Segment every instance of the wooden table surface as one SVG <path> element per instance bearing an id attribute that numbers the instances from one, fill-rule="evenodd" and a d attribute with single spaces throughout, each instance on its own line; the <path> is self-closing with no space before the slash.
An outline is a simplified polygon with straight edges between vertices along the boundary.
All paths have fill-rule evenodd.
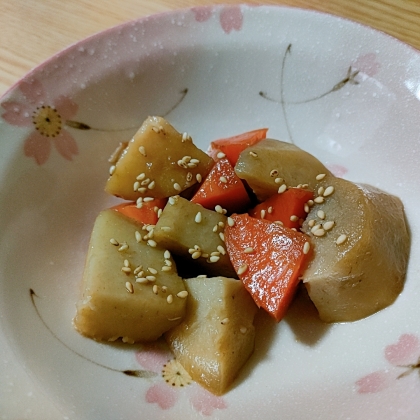
<path id="1" fill-rule="evenodd" d="M 221 3 L 225 4 L 246 3 L 243 0 L 93 0 L 0 0 L 0 95 L 30 70 L 61 49 L 94 33 L 129 20 L 155 13 L 194 6 Z M 420 50 L 420 2 L 416 0 L 267 0 L 263 2 L 250 0 L 247 4 L 271 4 L 292 6 L 325 12 L 351 19 L 370 26 L 387 33 Z"/>

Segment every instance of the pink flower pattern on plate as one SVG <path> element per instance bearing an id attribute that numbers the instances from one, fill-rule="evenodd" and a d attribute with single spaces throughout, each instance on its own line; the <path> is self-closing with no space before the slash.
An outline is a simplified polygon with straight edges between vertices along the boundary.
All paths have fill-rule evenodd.
<path id="1" fill-rule="evenodd" d="M 224 32 L 228 34 L 234 30 L 239 32 L 242 28 L 243 20 L 243 14 L 240 5 L 234 5 L 232 6 L 226 6 L 221 9 L 219 17 L 221 27 Z M 200 22 L 204 22 L 210 19 L 213 12 L 211 8 L 203 6 L 201 7 L 195 7 L 191 9 L 195 16 L 196 21 Z"/>
<path id="2" fill-rule="evenodd" d="M 1 116 L 5 121 L 12 125 L 20 127 L 30 127 L 34 129 L 25 140 L 24 145 L 24 151 L 25 155 L 34 159 L 38 165 L 44 164 L 48 160 L 53 144 L 61 156 L 70 161 L 78 154 L 78 147 L 76 142 L 69 132 L 63 129 L 64 124 L 75 115 L 78 109 L 78 105 L 69 98 L 62 95 L 55 98 L 51 98 L 44 88 L 41 82 L 36 79 L 24 79 L 18 84 L 18 88 L 23 95 L 24 99 L 20 101 L 12 100 L 3 102 L 1 105 L 5 111 Z"/>
<path id="3" fill-rule="evenodd" d="M 161 342 L 156 342 L 148 345 L 144 345 L 142 349 L 136 353 L 136 361 L 144 368 L 160 375 L 160 380 L 152 385 L 146 392 L 145 399 L 148 403 L 154 403 L 164 410 L 170 409 L 176 404 L 181 392 L 187 393 L 190 402 L 194 409 L 204 415 L 208 416 L 212 414 L 215 409 L 223 409 L 228 408 L 224 398 L 215 396 L 191 380 L 190 376 L 174 358 L 165 343 Z"/>
<path id="4" fill-rule="evenodd" d="M 378 73 L 380 68 L 380 64 L 377 60 L 376 53 L 368 53 L 358 57 L 352 66 L 359 71 L 364 73 L 369 76 L 372 77 Z"/>
<path id="5" fill-rule="evenodd" d="M 386 346 L 384 353 L 385 359 L 393 366 L 400 369 L 404 367 L 404 371 L 396 376 L 395 369 L 383 370 L 376 371 L 365 376 L 356 381 L 357 392 L 361 394 L 376 393 L 381 391 L 391 386 L 395 381 L 404 377 L 417 370 L 420 374 L 420 339 L 416 336 L 412 334 L 402 334 L 396 343 Z"/>

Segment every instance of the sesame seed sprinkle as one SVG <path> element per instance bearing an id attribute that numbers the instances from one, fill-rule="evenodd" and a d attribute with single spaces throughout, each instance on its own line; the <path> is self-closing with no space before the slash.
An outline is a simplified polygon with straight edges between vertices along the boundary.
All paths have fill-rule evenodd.
<path id="1" fill-rule="evenodd" d="M 219 179 L 221 183 L 227 184 L 226 183 L 228 182 L 226 177 L 225 176 L 221 176 Z"/>
<path id="2" fill-rule="evenodd" d="M 227 221 L 229 226 L 232 227 L 235 225 L 235 222 L 233 218 L 229 217 L 228 216 Z"/>
<path id="3" fill-rule="evenodd" d="M 319 181 L 325 178 L 326 174 L 322 173 L 323 174 L 319 174 L 316 176 L 316 180 Z"/>
<path id="4" fill-rule="evenodd" d="M 261 219 L 264 219 L 266 215 L 266 210 L 262 209 L 260 212 L 260 215 Z"/>
<path id="5" fill-rule="evenodd" d="M 210 256 L 209 261 L 209 262 L 214 263 L 219 261 L 220 257 L 221 256 L 213 255 L 215 256 Z"/>
<path id="6" fill-rule="evenodd" d="M 111 244 L 115 246 L 119 246 L 119 243 L 115 238 L 111 238 L 110 241 Z"/>
<path id="7" fill-rule="evenodd" d="M 125 259 L 123 263 L 125 267 L 129 267 L 130 265 L 129 261 L 126 259 Z"/>
<path id="8" fill-rule="evenodd" d="M 253 151 L 251 151 L 250 150 L 249 155 L 253 157 L 258 157 L 257 153 Z"/>
<path id="9" fill-rule="evenodd" d="M 218 252 L 223 255 L 226 255 L 226 251 L 224 247 L 220 245 L 218 245 L 217 248 Z"/>
<path id="10" fill-rule="evenodd" d="M 157 274 L 157 270 L 151 267 L 149 267 L 148 270 L 152 275 L 156 275 Z"/>
<path id="11" fill-rule="evenodd" d="M 321 219 L 323 219 L 321 220 L 325 219 L 325 212 L 322 210 L 318 210 L 317 212 L 317 216 Z"/>
<path id="12" fill-rule="evenodd" d="M 275 178 L 274 182 L 277 184 L 282 184 L 284 180 L 282 179 L 284 178 L 278 177 L 276 178 Z"/>
<path id="13" fill-rule="evenodd" d="M 167 296 L 167 300 L 166 298 L 168 304 L 171 304 L 173 301 L 173 295 L 171 294 Z"/>
<path id="14" fill-rule="evenodd" d="M 202 215 L 201 212 L 197 212 L 197 213 L 194 220 L 195 220 L 196 223 L 201 223 L 202 219 Z"/>
<path id="15" fill-rule="evenodd" d="M 215 207 L 215 211 L 218 213 L 222 214 L 223 213 L 223 209 L 220 205 L 216 205 Z"/>
<path id="16" fill-rule="evenodd" d="M 139 148 L 139 152 L 144 156 L 146 157 L 147 156 L 146 153 L 145 148 L 144 146 L 140 146 Z"/>
<path id="17" fill-rule="evenodd" d="M 122 271 L 127 274 L 130 274 L 131 272 L 131 268 L 126 266 L 124 266 L 121 268 L 121 272 Z"/>
<path id="18" fill-rule="evenodd" d="M 156 247 L 157 245 L 156 241 L 152 240 L 153 239 L 149 239 L 147 242 L 148 245 L 152 247 Z"/>
<path id="19" fill-rule="evenodd" d="M 320 229 L 315 230 L 313 233 L 314 236 L 321 237 L 325 235 L 325 230 L 322 228 L 318 228 Z"/>
<path id="20" fill-rule="evenodd" d="M 270 177 L 276 177 L 278 174 L 278 170 L 276 169 L 274 169 L 270 171 Z"/>
<path id="21" fill-rule="evenodd" d="M 136 242 L 139 242 L 137 243 L 141 242 L 142 238 L 142 237 L 139 231 L 135 231 L 135 236 Z"/>
<path id="22" fill-rule="evenodd" d="M 167 272 L 171 271 L 172 268 L 169 266 L 163 266 L 161 269 L 162 271 Z"/>
<path id="23" fill-rule="evenodd" d="M 318 195 L 322 196 L 325 190 L 325 188 L 321 186 L 321 187 L 318 188 Z"/>
<path id="24" fill-rule="evenodd" d="M 286 191 L 287 187 L 287 185 L 285 184 L 283 184 L 279 187 L 278 192 L 280 194 Z"/>
<path id="25" fill-rule="evenodd" d="M 248 269 L 248 265 L 246 264 L 242 264 L 238 269 L 237 274 L 240 275 L 244 274 Z"/>
<path id="26" fill-rule="evenodd" d="M 165 259 L 169 259 L 171 256 L 171 254 L 169 250 L 165 250 L 164 253 L 164 257 Z"/>
<path id="27" fill-rule="evenodd" d="M 129 248 L 128 244 L 124 242 L 119 248 L 118 251 L 122 252 L 127 250 Z"/>
<path id="28" fill-rule="evenodd" d="M 156 280 L 156 277 L 152 275 L 147 275 L 149 276 L 146 276 L 147 281 L 152 282 Z"/>
<path id="29" fill-rule="evenodd" d="M 198 183 L 201 183 L 202 181 L 202 175 L 198 173 L 197 175 L 196 173 L 196 179 Z"/>
<path id="30" fill-rule="evenodd" d="M 347 235 L 343 234 L 342 234 L 337 238 L 336 243 L 338 245 L 340 245 L 344 243 L 347 239 Z"/>
<path id="31" fill-rule="evenodd" d="M 311 233 L 313 233 L 319 229 L 321 228 L 321 224 L 318 224 L 314 225 L 311 229 Z"/>
<path id="32" fill-rule="evenodd" d="M 310 249 L 310 244 L 309 242 L 305 242 L 303 249 L 303 252 L 305 255 L 309 253 Z"/>
<path id="33" fill-rule="evenodd" d="M 125 286 L 126 290 L 130 293 L 134 293 L 134 288 L 131 282 L 127 281 L 125 284 Z"/>
<path id="34" fill-rule="evenodd" d="M 328 186 L 325 190 L 323 194 L 324 197 L 327 197 L 333 194 L 334 190 L 334 187 L 332 186 Z"/>
<path id="35" fill-rule="evenodd" d="M 315 226 L 316 221 L 313 219 L 312 219 L 308 221 L 308 226 L 312 228 L 313 227 Z"/>
<path id="36" fill-rule="evenodd" d="M 324 197 L 320 196 L 319 196 L 315 198 L 314 201 L 314 202 L 318 204 L 322 204 L 324 201 Z"/>
<path id="37" fill-rule="evenodd" d="M 136 180 L 140 181 L 144 180 L 146 176 L 145 173 L 143 173 L 139 174 L 136 178 Z"/>
<path id="38" fill-rule="evenodd" d="M 223 232 L 219 232 L 219 236 L 222 241 L 224 242 L 225 241 L 225 237 Z"/>
<path id="39" fill-rule="evenodd" d="M 217 154 L 217 158 L 220 159 L 221 159 L 226 157 L 225 153 L 221 152 L 218 152 Z"/>
<path id="40" fill-rule="evenodd" d="M 255 252 L 254 251 L 254 248 L 250 247 L 246 247 L 248 248 L 245 248 L 244 252 L 248 254 L 251 253 Z"/>
<path id="41" fill-rule="evenodd" d="M 137 277 L 136 279 L 136 283 L 142 283 L 140 284 L 148 283 L 148 280 L 144 277 Z"/>
<path id="42" fill-rule="evenodd" d="M 172 230 L 172 228 L 168 226 L 162 226 L 160 229 L 165 232 L 168 232 Z"/>
<path id="43" fill-rule="evenodd" d="M 293 216 L 290 216 L 290 221 L 295 222 L 297 222 L 299 219 L 299 217 L 295 215 L 291 215 Z"/>
<path id="44" fill-rule="evenodd" d="M 193 260 L 194 259 L 197 259 L 201 257 L 201 251 L 194 251 L 191 256 Z"/>
<path id="45" fill-rule="evenodd" d="M 116 167 L 117 166 L 114 165 L 110 166 L 109 170 L 109 174 L 112 175 L 115 173 Z"/>
<path id="46" fill-rule="evenodd" d="M 181 191 L 182 189 L 180 185 L 178 184 L 180 183 L 175 183 L 174 182 L 173 187 L 176 191 Z"/>
<path id="47" fill-rule="evenodd" d="M 225 325 L 229 323 L 229 318 L 224 318 L 221 322 L 222 325 Z"/>
<path id="48" fill-rule="evenodd" d="M 152 289 L 153 293 L 157 295 L 159 291 L 159 287 L 155 284 L 156 285 L 153 285 Z"/>
<path id="49" fill-rule="evenodd" d="M 334 227 L 335 223 L 334 221 L 328 221 L 323 224 L 323 229 L 327 231 L 331 230 Z"/>
<path id="50" fill-rule="evenodd" d="M 188 291 L 184 290 L 185 291 L 182 291 L 178 293 L 177 292 L 177 297 L 181 298 L 182 299 L 186 298 L 188 295 Z"/>
<path id="51" fill-rule="evenodd" d="M 269 206 L 267 210 L 268 213 L 271 214 L 273 213 L 273 207 L 271 206 Z"/>
<path id="52" fill-rule="evenodd" d="M 156 184 L 154 180 L 150 182 L 147 186 L 147 188 L 151 190 L 152 189 L 154 188 Z"/>

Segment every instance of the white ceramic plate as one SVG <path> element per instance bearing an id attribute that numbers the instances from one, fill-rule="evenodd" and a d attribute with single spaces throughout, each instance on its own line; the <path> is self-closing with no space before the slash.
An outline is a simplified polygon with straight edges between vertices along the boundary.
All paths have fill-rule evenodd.
<path id="1" fill-rule="evenodd" d="M 383 34 L 354 23 L 323 14 L 279 7 L 220 6 L 179 11 L 142 19 L 112 29 L 74 45 L 35 69 L 1 98 L 0 139 L 0 309 L 3 343 L 8 338 L 10 362 L 3 362 L 8 374 L 20 364 L 64 416 L 73 419 L 201 418 L 202 414 L 220 419 L 242 418 L 323 419 L 415 419 L 420 414 L 420 340 L 419 225 L 420 84 L 420 53 Z M 402 198 L 412 233 L 412 253 L 404 291 L 392 306 L 360 322 L 327 326 L 318 321 L 311 308 L 298 298 L 286 319 L 277 326 L 260 321 L 255 353 L 230 393 L 215 399 L 195 385 L 180 389 L 167 386 L 160 373 L 167 356 L 140 352 L 140 346 L 100 344 L 79 336 L 71 327 L 91 226 L 99 210 L 114 202 L 103 191 L 108 169 L 107 158 L 118 142 L 128 139 L 148 114 L 164 115 L 180 131 L 189 131 L 197 144 L 205 148 L 210 140 L 266 126 L 270 137 L 288 140 L 316 155 L 337 174 L 354 181 L 370 183 Z M 20 390 L 8 384 L 0 405 L 17 408 L 15 414 L 21 417 L 25 403 Z M 124 375 L 124 370 L 140 371 L 140 377 Z M 42 116 L 50 119 L 42 126 Z"/>

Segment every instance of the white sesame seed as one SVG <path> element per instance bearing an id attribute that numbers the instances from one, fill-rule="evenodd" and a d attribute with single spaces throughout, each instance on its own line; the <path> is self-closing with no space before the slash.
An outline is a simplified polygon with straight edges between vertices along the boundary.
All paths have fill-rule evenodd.
<path id="1" fill-rule="evenodd" d="M 273 213 L 273 207 L 271 206 L 269 206 L 267 210 L 268 213 L 271 214 Z"/>
<path id="2" fill-rule="evenodd" d="M 163 266 L 161 269 L 162 271 L 167 272 L 171 271 L 173 269 L 169 266 Z"/>
<path id="3" fill-rule="evenodd" d="M 136 267 L 134 271 L 134 274 L 138 276 L 139 277 L 143 276 L 139 273 L 142 272 L 143 268 L 142 265 L 140 265 Z"/>
<path id="4" fill-rule="evenodd" d="M 111 238 L 110 241 L 111 244 L 115 246 L 119 246 L 119 243 L 115 238 Z"/>
<path id="5" fill-rule="evenodd" d="M 168 304 L 171 304 L 173 301 L 173 295 L 171 294 L 167 296 L 167 300 L 166 298 Z"/>
<path id="6" fill-rule="evenodd" d="M 306 256 L 310 250 L 310 244 L 309 242 L 305 242 L 303 249 L 303 252 Z"/>
<path id="7" fill-rule="evenodd" d="M 135 181 L 137 182 L 134 182 L 133 186 L 133 190 L 136 191 L 138 190 L 140 186 L 140 182 L 139 181 Z"/>
<path id="8" fill-rule="evenodd" d="M 329 231 L 330 230 L 334 227 L 335 223 L 334 221 L 328 221 L 323 224 L 323 228 L 325 231 Z"/>
<path id="9" fill-rule="evenodd" d="M 304 205 L 304 209 L 305 213 L 309 213 L 310 209 L 309 205 L 306 203 Z"/>
<path id="10" fill-rule="evenodd" d="M 156 277 L 152 275 L 148 275 L 147 277 L 146 275 L 146 279 L 150 282 L 152 282 L 156 280 Z"/>
<path id="11" fill-rule="evenodd" d="M 192 256 L 192 259 L 196 259 L 200 258 L 202 253 L 200 252 L 202 251 L 194 251 L 191 256 Z"/>
<path id="12" fill-rule="evenodd" d="M 153 190 L 156 184 L 154 180 L 150 182 L 147 186 L 147 188 L 151 190 L 152 188 Z"/>
<path id="13" fill-rule="evenodd" d="M 154 200 L 154 198 L 152 197 L 144 197 L 143 200 L 143 202 L 149 202 Z"/>
<path id="14" fill-rule="evenodd" d="M 212 256 L 220 256 L 220 252 L 219 251 L 215 251 L 210 254 Z"/>
<path id="15" fill-rule="evenodd" d="M 157 245 L 157 244 L 154 240 L 150 239 L 147 241 L 147 244 L 152 247 L 156 247 Z"/>
<path id="16" fill-rule="evenodd" d="M 191 158 L 193 159 L 190 159 L 190 163 L 197 165 L 200 163 L 200 160 L 195 158 Z"/>
<path id="17" fill-rule="evenodd" d="M 218 159 L 221 159 L 226 157 L 225 153 L 222 152 L 218 152 L 217 155 L 216 155 Z"/>
<path id="18" fill-rule="evenodd" d="M 223 228 L 225 226 L 224 222 L 220 221 L 219 220 L 218 225 L 219 227 Z"/>
<path id="19" fill-rule="evenodd" d="M 131 268 L 126 266 L 124 266 L 121 268 L 121 272 L 122 271 L 127 274 L 130 274 L 131 272 Z"/>
<path id="20" fill-rule="evenodd" d="M 123 263 L 125 267 L 129 267 L 130 265 L 128 260 L 126 258 Z"/>
<path id="21" fill-rule="evenodd" d="M 201 183 L 202 179 L 202 175 L 198 173 L 197 175 L 196 173 L 196 179 L 198 183 Z"/>
<path id="22" fill-rule="evenodd" d="M 143 173 L 139 174 L 136 178 L 136 180 L 140 181 L 144 180 L 146 176 L 145 173 Z"/>
<path id="23" fill-rule="evenodd" d="M 322 228 L 318 228 L 320 229 L 315 230 L 313 233 L 314 236 L 321 237 L 325 235 L 325 230 Z"/>
<path id="24" fill-rule="evenodd" d="M 164 253 L 164 257 L 165 259 L 169 259 L 171 256 L 171 254 L 169 250 L 165 250 Z"/>
<path id="25" fill-rule="evenodd" d="M 275 178 L 274 182 L 277 184 L 282 184 L 284 180 L 282 179 L 284 178 L 278 177 L 276 178 Z"/>
<path id="26" fill-rule="evenodd" d="M 253 151 L 250 151 L 249 154 L 253 157 L 258 157 L 257 153 Z"/>
<path id="27" fill-rule="evenodd" d="M 318 195 L 322 196 L 325 190 L 325 188 L 321 186 L 321 187 L 318 188 Z"/>
<path id="28" fill-rule="evenodd" d="M 312 207 L 314 205 L 314 201 L 312 200 L 308 200 L 307 204 L 308 204 L 309 207 Z"/>
<path id="29" fill-rule="evenodd" d="M 137 283 L 142 283 L 140 284 L 148 283 L 148 280 L 144 277 L 137 277 L 136 280 Z"/>
<path id="30" fill-rule="evenodd" d="M 248 248 L 245 248 L 244 252 L 248 254 L 251 253 L 255 252 L 253 251 L 255 250 L 251 247 L 246 247 Z"/>
<path id="31" fill-rule="evenodd" d="M 223 209 L 220 205 L 216 205 L 215 207 L 215 211 L 218 213 L 222 214 L 223 213 Z"/>
<path id="32" fill-rule="evenodd" d="M 235 222 L 233 218 L 229 217 L 228 216 L 227 221 L 229 226 L 232 227 L 235 225 Z"/>
<path id="33" fill-rule="evenodd" d="M 311 233 L 313 233 L 317 230 L 321 228 L 321 224 L 318 224 L 314 225 L 311 229 Z"/>
<path id="34" fill-rule="evenodd" d="M 142 238 L 142 237 L 140 233 L 141 232 L 135 231 L 135 236 L 136 242 L 139 242 L 137 243 L 141 242 Z"/>
<path id="35" fill-rule="evenodd" d="M 321 219 L 323 219 L 321 220 L 325 219 L 325 212 L 322 210 L 318 210 L 317 212 L 317 216 Z"/>
<path id="36" fill-rule="evenodd" d="M 202 219 L 202 215 L 201 212 L 197 212 L 197 213 L 194 220 L 195 220 L 196 223 L 201 223 Z"/>
<path id="37" fill-rule="evenodd" d="M 184 132 L 182 135 L 182 142 L 188 141 L 190 138 L 190 137 L 187 132 Z"/>
<path id="38" fill-rule="evenodd" d="M 262 209 L 260 212 L 260 216 L 263 220 L 265 218 L 266 214 L 266 210 Z"/>
<path id="39" fill-rule="evenodd" d="M 225 183 L 226 184 L 228 182 L 226 177 L 225 176 L 221 176 L 219 179 L 221 183 Z"/>
<path id="40" fill-rule="evenodd" d="M 218 252 L 223 255 L 226 255 L 226 252 L 224 247 L 220 245 L 218 245 L 217 248 Z"/>
<path id="41" fill-rule="evenodd" d="M 315 226 L 316 221 L 313 219 L 312 219 L 308 221 L 308 226 L 312 228 L 313 227 Z"/>
<path id="42" fill-rule="evenodd" d="M 134 289 L 132 283 L 128 281 L 125 284 L 126 290 L 130 293 L 134 293 Z"/>
<path id="43" fill-rule="evenodd" d="M 225 325 L 229 323 L 229 318 L 224 318 L 221 322 L 222 325 Z"/>
<path id="44" fill-rule="evenodd" d="M 118 250 L 118 251 L 122 252 L 127 250 L 129 248 L 128 244 L 124 242 L 120 247 Z"/>
<path id="45" fill-rule="evenodd" d="M 164 226 L 159 229 L 163 230 L 161 231 L 168 232 L 172 230 L 172 228 L 168 226 Z"/>
<path id="46" fill-rule="evenodd" d="M 165 259 L 164 263 L 166 264 L 164 265 L 171 267 L 172 265 L 172 261 L 168 259 Z"/>
<path id="47" fill-rule="evenodd" d="M 188 296 L 188 291 L 184 290 L 185 291 L 182 291 L 178 293 L 177 292 L 177 297 L 184 299 L 185 298 Z"/>
<path id="48" fill-rule="evenodd" d="M 314 202 L 318 204 L 322 204 L 324 201 L 324 197 L 320 196 L 319 196 L 315 198 L 314 201 Z"/>
<path id="49" fill-rule="evenodd" d="M 144 156 L 148 156 L 146 154 L 145 148 L 144 146 L 140 146 L 139 148 L 139 152 Z"/>
<path id="50" fill-rule="evenodd" d="M 336 244 L 339 245 L 343 244 L 347 239 L 347 235 L 343 234 L 339 236 L 336 241 Z"/>
<path id="51" fill-rule="evenodd" d="M 279 187 L 278 192 L 280 194 L 286 191 L 287 187 L 286 184 L 283 184 Z"/>
<path id="52" fill-rule="evenodd" d="M 112 175 L 115 173 L 116 167 L 117 166 L 113 165 L 109 168 L 109 174 Z"/>
<path id="53" fill-rule="evenodd" d="M 209 262 L 214 263 L 219 261 L 220 257 L 215 255 L 214 256 L 210 256 L 209 261 Z"/>
<path id="54" fill-rule="evenodd" d="M 320 181 L 321 180 L 325 178 L 326 174 L 322 173 L 323 174 L 319 174 L 316 176 L 316 180 Z"/>
<path id="55" fill-rule="evenodd" d="M 334 190 L 334 187 L 332 186 L 328 186 L 325 190 L 323 194 L 324 197 L 327 197 L 333 194 Z"/>
<path id="56" fill-rule="evenodd" d="M 186 176 L 186 181 L 189 182 L 193 179 L 193 174 L 190 172 L 188 172 Z"/>
<path id="57" fill-rule="evenodd" d="M 151 274 L 155 275 L 157 274 L 157 270 L 151 267 L 149 267 L 148 270 Z"/>
<path id="58" fill-rule="evenodd" d="M 248 265 L 246 264 L 242 264 L 238 269 L 237 274 L 240 275 L 244 274 L 248 269 Z"/>
<path id="59" fill-rule="evenodd" d="M 270 177 L 276 177 L 278 174 L 278 170 L 274 169 L 270 171 Z"/>
<path id="60" fill-rule="evenodd" d="M 291 215 L 293 216 L 290 216 L 290 221 L 295 222 L 299 220 L 299 217 L 295 215 Z"/>
<path id="61" fill-rule="evenodd" d="M 166 293 L 167 289 L 167 287 L 166 286 L 162 286 L 161 289 L 162 292 Z"/>
<path id="62" fill-rule="evenodd" d="M 223 232 L 219 232 L 219 236 L 222 241 L 224 242 L 225 241 L 225 237 Z"/>
<path id="63" fill-rule="evenodd" d="M 154 286 L 153 284 L 152 290 L 154 294 L 158 294 L 159 290 L 159 287 L 155 284 Z"/>
<path id="64" fill-rule="evenodd" d="M 173 187 L 176 191 L 180 191 L 182 190 L 181 186 L 177 183 L 175 183 L 174 182 Z"/>

